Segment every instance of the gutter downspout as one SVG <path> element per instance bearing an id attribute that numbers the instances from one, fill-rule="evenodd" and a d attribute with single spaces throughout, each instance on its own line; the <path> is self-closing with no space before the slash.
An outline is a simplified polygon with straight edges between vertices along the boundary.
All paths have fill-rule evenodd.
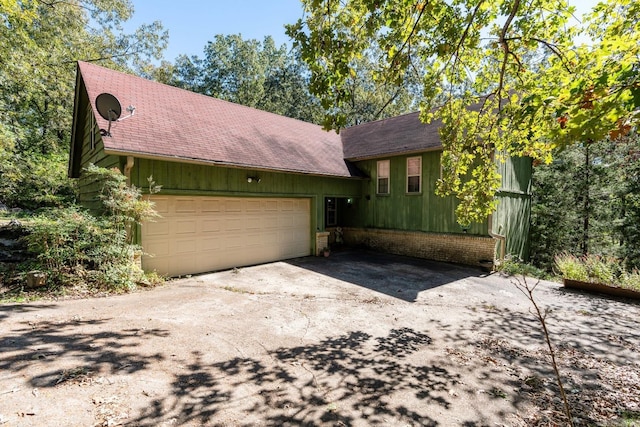
<path id="1" fill-rule="evenodd" d="M 131 186 L 131 171 L 134 166 L 134 156 L 127 156 L 127 160 L 126 164 L 124 168 L 124 174 L 126 178 L 126 183 L 128 187 Z M 132 243 L 133 241 L 133 227 L 131 223 L 128 223 L 126 227 L 127 242 Z"/>
<path id="2" fill-rule="evenodd" d="M 504 261 L 506 248 L 506 236 L 499 234 L 493 232 L 493 214 L 490 214 L 488 220 L 488 234 L 494 239 L 498 240 L 500 246 L 499 249 L 499 256 L 498 261 L 503 262 Z"/>
<path id="3" fill-rule="evenodd" d="M 129 187 L 131 184 L 131 171 L 134 166 L 134 157 L 132 156 L 127 156 L 127 161 L 124 170 L 124 174 L 126 177 L 126 182 Z"/>

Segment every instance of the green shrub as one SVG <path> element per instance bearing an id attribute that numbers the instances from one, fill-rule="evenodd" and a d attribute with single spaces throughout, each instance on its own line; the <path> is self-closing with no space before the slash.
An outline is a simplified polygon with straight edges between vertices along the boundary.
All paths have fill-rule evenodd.
<path id="1" fill-rule="evenodd" d="M 629 271 L 625 271 L 623 261 L 615 258 L 590 255 L 578 257 L 564 253 L 555 257 L 555 261 L 564 278 L 574 280 L 604 284 L 640 291 L 640 272 L 637 270 Z"/>
<path id="2" fill-rule="evenodd" d="M 99 197 L 102 203 L 104 210 L 103 214 L 111 219 L 111 221 L 119 231 L 128 231 L 129 227 L 134 224 L 140 224 L 144 221 L 159 217 L 152 202 L 142 199 L 142 194 L 140 189 L 132 185 L 127 185 L 125 176 L 121 174 L 118 169 L 112 169 L 100 168 L 94 165 L 91 165 L 84 170 L 85 175 L 88 179 L 98 181 L 101 185 L 102 189 Z M 149 193 L 152 194 L 159 192 L 162 187 L 155 184 L 152 177 L 148 177 Z M 132 242 L 132 233 L 128 233 L 128 243 Z"/>
<path id="3" fill-rule="evenodd" d="M 620 283 L 621 287 L 632 290 L 640 292 L 640 271 L 634 270 L 630 272 L 624 272 L 620 279 Z"/>
<path id="4" fill-rule="evenodd" d="M 60 207 L 75 202 L 75 191 L 74 182 L 67 177 L 67 162 L 68 156 L 64 154 L 53 154 L 15 153 L 0 150 L 0 197 L 0 201 L 11 207 L 18 207 L 33 210 L 45 207 Z"/>
<path id="5" fill-rule="evenodd" d="M 606 284 L 612 284 L 616 282 L 623 270 L 621 263 L 617 259 L 609 257 L 603 257 L 595 255 L 588 255 L 581 258 L 587 270 L 589 281 Z"/>
<path id="6" fill-rule="evenodd" d="M 131 289 L 143 276 L 143 272 L 134 261 L 134 256 L 140 253 L 140 247 L 126 243 L 126 231 L 117 229 L 107 217 L 95 217 L 77 207 L 49 209 L 34 217 L 29 226 L 29 235 L 25 238 L 30 251 L 36 254 L 42 270 L 46 271 L 51 285 L 66 285 L 83 278 L 90 287 L 120 289 Z"/>
<path id="7" fill-rule="evenodd" d="M 29 235 L 25 238 L 29 250 L 37 256 L 38 268 L 47 272 L 49 284 L 56 286 L 65 286 L 81 281 L 93 288 L 107 288 L 113 290 L 130 290 L 138 283 L 158 283 L 158 277 L 146 277 L 137 261 L 143 253 L 139 246 L 132 243 L 131 226 L 157 216 L 152 203 L 142 199 L 141 191 L 137 188 L 126 184 L 126 179 L 117 169 L 109 170 L 92 165 L 84 171 L 88 177 L 100 183 L 102 190 L 99 196 L 104 208 L 101 216 L 95 216 L 77 206 L 65 208 L 53 208 L 45 210 L 34 217 L 29 226 Z M 160 188 L 149 178 L 150 192 L 156 192 Z"/>
<path id="8" fill-rule="evenodd" d="M 545 271 L 531 264 L 523 262 L 521 260 L 514 258 L 507 258 L 502 262 L 500 264 L 497 270 L 509 276 L 514 276 L 521 275 L 543 279 L 551 279 L 550 275 Z"/>
<path id="9" fill-rule="evenodd" d="M 564 253 L 555 257 L 555 264 L 562 274 L 563 278 L 581 281 L 588 281 L 589 275 L 585 265 L 580 258 L 570 254 Z"/>

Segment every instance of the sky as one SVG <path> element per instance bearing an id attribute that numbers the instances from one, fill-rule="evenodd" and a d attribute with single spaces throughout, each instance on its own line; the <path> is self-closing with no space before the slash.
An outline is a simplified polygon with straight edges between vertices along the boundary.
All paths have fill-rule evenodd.
<path id="1" fill-rule="evenodd" d="M 125 28 L 130 31 L 145 23 L 150 23 L 157 20 L 161 21 L 165 29 L 169 29 L 169 44 L 164 53 L 165 59 L 172 61 L 181 54 L 202 56 L 206 43 L 212 40 L 216 34 L 230 35 L 240 33 L 244 39 L 252 39 L 263 40 L 265 36 L 272 36 L 277 46 L 290 42 L 283 25 L 294 23 L 303 16 L 301 0 L 132 0 L 134 7 L 134 16 L 127 23 Z"/>
<path id="2" fill-rule="evenodd" d="M 244 39 L 256 39 L 261 41 L 265 36 L 272 36 L 278 46 L 290 42 L 283 25 L 293 23 L 303 17 L 301 0 L 132 0 L 134 7 L 134 17 L 127 22 L 126 29 L 132 31 L 140 25 L 158 20 L 162 22 L 164 28 L 169 30 L 169 43 L 163 58 L 172 62 L 181 54 L 202 56 L 206 43 L 214 38 L 216 34 L 230 35 L 240 33 Z M 570 4 L 574 5 L 578 8 L 577 15 L 580 16 L 596 4 L 597 0 L 569 0 Z"/>

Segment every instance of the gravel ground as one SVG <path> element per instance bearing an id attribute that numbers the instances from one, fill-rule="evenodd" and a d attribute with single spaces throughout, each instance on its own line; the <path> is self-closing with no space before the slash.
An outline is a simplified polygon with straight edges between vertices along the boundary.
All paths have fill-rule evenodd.
<path id="1" fill-rule="evenodd" d="M 335 250 L 329 258 L 310 257 L 171 281 L 162 287 L 130 294 L 100 298 L 64 300 L 0 306 L 0 425 L 7 426 L 139 426 L 260 426 L 432 426 L 561 425 L 566 422 L 541 329 L 526 298 L 507 278 L 460 266 L 368 252 Z M 571 292 L 552 282 L 540 282 L 534 294 L 537 302 L 548 311 L 547 320 L 576 425 L 621 425 L 623 419 L 640 421 L 640 306 L 635 302 Z"/>

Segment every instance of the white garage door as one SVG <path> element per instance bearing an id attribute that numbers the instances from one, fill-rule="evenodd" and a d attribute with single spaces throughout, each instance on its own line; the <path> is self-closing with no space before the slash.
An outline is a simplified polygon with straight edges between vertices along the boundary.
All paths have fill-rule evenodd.
<path id="1" fill-rule="evenodd" d="M 151 196 L 161 217 L 142 226 L 141 240 L 144 251 L 152 256 L 144 256 L 142 261 L 144 270 L 172 276 L 197 273 L 255 264 L 309 255 L 311 251 L 310 210 L 310 200 L 289 198 L 244 198 L 188 196 Z"/>

